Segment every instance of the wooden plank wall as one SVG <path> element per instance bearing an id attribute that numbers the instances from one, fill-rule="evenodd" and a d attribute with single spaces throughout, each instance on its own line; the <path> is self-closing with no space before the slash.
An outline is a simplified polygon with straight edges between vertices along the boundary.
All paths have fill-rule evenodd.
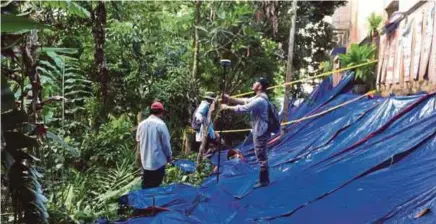
<path id="1" fill-rule="evenodd" d="M 428 1 L 401 21 L 397 30 L 389 35 L 385 34 L 380 37 L 380 42 L 378 50 L 377 83 L 378 89 L 384 97 L 391 94 L 400 95 L 407 95 L 423 91 L 431 92 L 436 91 L 436 1 Z"/>

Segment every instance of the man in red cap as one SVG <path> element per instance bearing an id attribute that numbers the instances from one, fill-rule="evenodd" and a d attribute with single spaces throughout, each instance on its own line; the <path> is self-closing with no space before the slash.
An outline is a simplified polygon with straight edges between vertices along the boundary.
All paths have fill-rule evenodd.
<path id="1" fill-rule="evenodd" d="M 140 151 L 140 155 L 143 173 L 142 176 L 142 188 L 147 188 L 158 187 L 162 182 L 165 175 L 165 165 L 172 161 L 172 155 L 169 130 L 162 119 L 164 112 L 164 106 L 159 102 L 154 102 L 150 108 L 150 116 L 139 124 L 136 135 L 136 139 Z"/>

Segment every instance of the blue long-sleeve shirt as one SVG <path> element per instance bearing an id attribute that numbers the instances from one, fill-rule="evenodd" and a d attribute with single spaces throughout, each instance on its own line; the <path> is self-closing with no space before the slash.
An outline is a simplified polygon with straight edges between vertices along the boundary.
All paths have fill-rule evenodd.
<path id="1" fill-rule="evenodd" d="M 136 141 L 139 143 L 141 160 L 144 170 L 156 170 L 160 168 L 165 165 L 172 156 L 171 146 L 170 139 L 170 135 L 167 127 L 163 120 L 156 116 L 150 115 L 147 119 L 141 122 L 138 126 L 136 137 Z"/>
<path id="2" fill-rule="evenodd" d="M 245 103 L 244 105 L 238 105 L 230 109 L 238 113 L 243 113 L 250 112 L 251 117 L 252 133 L 255 137 L 264 135 L 268 129 L 268 107 L 269 105 L 267 100 L 268 96 L 264 93 L 259 94 L 254 97 L 242 99 Z"/>

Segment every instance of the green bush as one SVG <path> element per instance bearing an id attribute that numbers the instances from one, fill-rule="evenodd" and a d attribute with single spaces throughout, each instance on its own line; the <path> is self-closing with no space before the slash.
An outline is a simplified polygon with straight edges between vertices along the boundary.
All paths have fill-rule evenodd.
<path id="1" fill-rule="evenodd" d="M 111 167 L 114 166 L 116 161 L 122 161 L 126 156 L 134 159 L 135 153 L 135 130 L 133 124 L 128 120 L 127 116 L 123 115 L 117 118 L 111 117 L 109 122 L 102 125 L 97 133 L 88 135 L 85 138 L 82 145 L 82 149 L 83 157 L 86 161 Z"/>
<path id="2" fill-rule="evenodd" d="M 376 46 L 372 44 L 370 45 L 364 44 L 360 45 L 356 44 L 352 44 L 349 50 L 346 54 L 340 54 L 339 57 L 343 66 L 347 67 L 356 65 L 369 62 L 375 59 Z M 355 72 L 355 77 L 356 81 L 361 82 L 371 82 L 374 77 L 374 64 L 368 64 L 368 65 L 360 67 L 353 69 Z"/>
<path id="3" fill-rule="evenodd" d="M 170 166 L 166 168 L 166 175 L 164 181 L 164 185 L 170 184 L 173 183 L 181 183 L 190 184 L 196 186 L 200 185 L 206 177 L 210 174 L 212 170 L 212 166 L 208 160 L 203 160 L 201 167 L 202 167 L 201 172 L 197 172 L 190 174 L 186 174 L 181 171 L 178 167 L 174 166 Z M 182 155 L 181 155 L 175 158 L 176 159 L 187 159 L 192 161 L 196 161 L 197 155 L 197 153 L 194 153 L 188 156 Z"/>
<path id="4" fill-rule="evenodd" d="M 140 176 L 137 168 L 130 157 L 118 162 L 114 168 L 93 167 L 84 172 L 74 171 L 68 175 L 69 179 L 58 183 L 57 185 L 50 189 L 50 193 L 48 207 L 51 223 L 88 223 L 100 217 L 111 219 L 118 218 L 117 212 L 118 208 L 118 203 L 116 199 L 132 190 L 140 187 Z"/>

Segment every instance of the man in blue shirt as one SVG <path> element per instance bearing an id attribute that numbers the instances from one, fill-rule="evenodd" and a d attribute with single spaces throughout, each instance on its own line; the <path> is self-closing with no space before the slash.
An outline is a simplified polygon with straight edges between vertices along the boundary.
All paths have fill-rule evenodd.
<path id="1" fill-rule="evenodd" d="M 136 136 L 137 145 L 139 148 L 142 167 L 143 172 L 142 177 L 142 188 L 147 188 L 158 187 L 162 182 L 165 175 L 165 165 L 171 162 L 172 158 L 172 155 L 170 139 L 170 135 L 167 127 L 163 120 L 164 108 L 160 102 L 155 102 L 151 105 L 150 112 L 150 116 L 138 125 Z"/>
<path id="2" fill-rule="evenodd" d="M 267 143 L 271 133 L 268 130 L 268 126 L 269 106 L 268 97 L 266 94 L 266 90 L 268 87 L 268 83 L 266 79 L 260 77 L 253 85 L 252 89 L 256 94 L 256 96 L 249 98 L 233 98 L 225 95 L 223 100 L 235 105 L 237 106 L 230 106 L 226 104 L 221 105 L 221 110 L 231 110 L 238 113 L 245 113 L 250 112 L 251 118 L 252 131 L 255 153 L 259 163 L 260 167 L 259 183 L 255 184 L 255 188 L 269 185 L 269 171 L 267 153 Z"/>

